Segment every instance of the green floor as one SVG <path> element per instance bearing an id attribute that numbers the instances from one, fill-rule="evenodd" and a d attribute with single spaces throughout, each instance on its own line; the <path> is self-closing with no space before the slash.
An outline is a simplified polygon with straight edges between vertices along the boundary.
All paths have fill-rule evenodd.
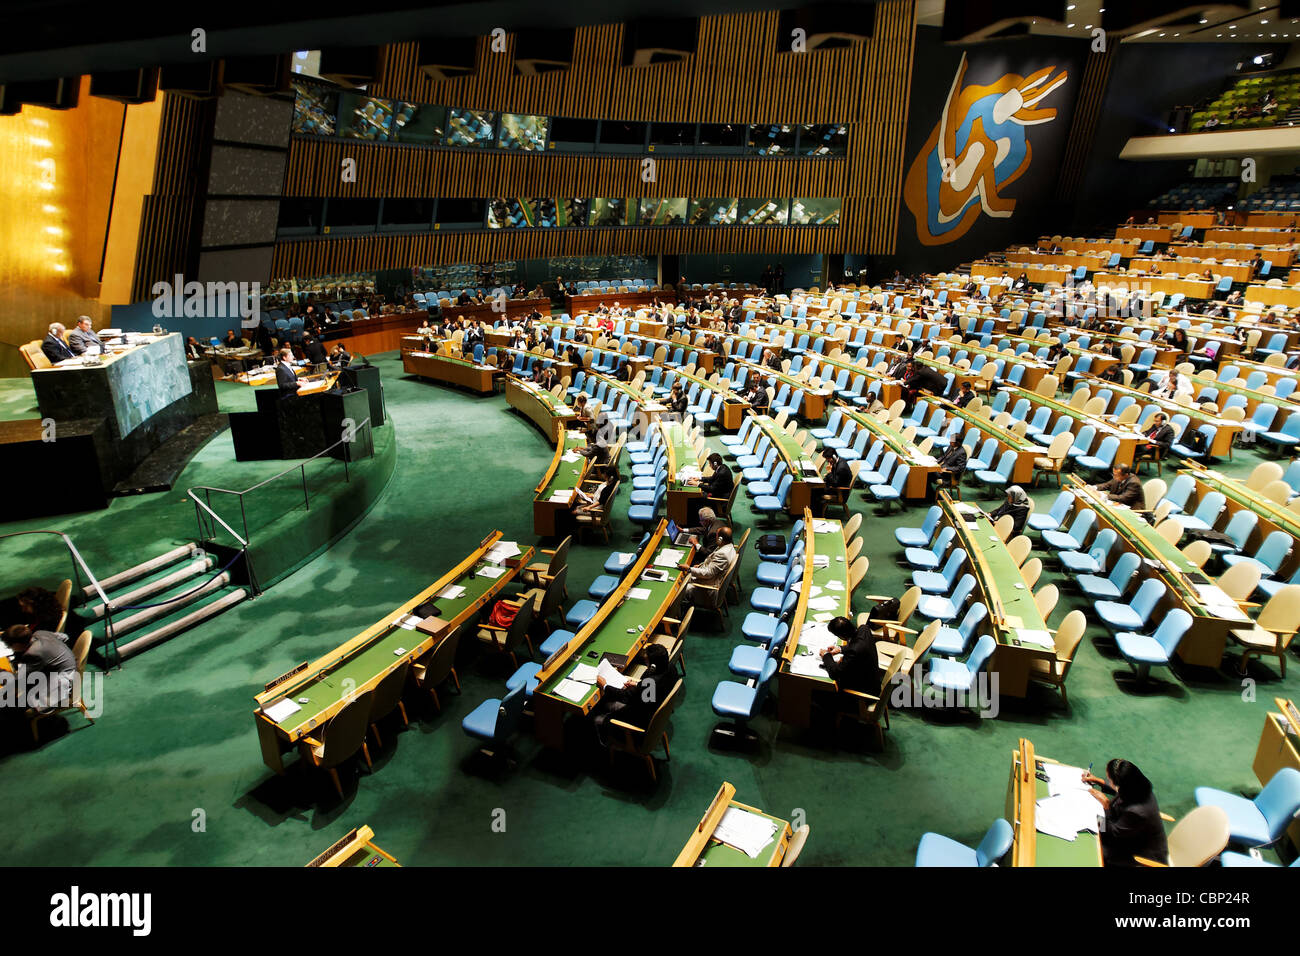
<path id="1" fill-rule="evenodd" d="M 813 830 L 802 862 L 813 865 L 911 865 L 919 835 L 931 829 L 974 843 L 1003 808 L 1010 753 L 1023 735 L 1043 754 L 1083 765 L 1123 755 L 1153 779 L 1163 809 L 1178 816 L 1190 809 L 1197 784 L 1256 793 L 1251 761 L 1273 696 L 1300 696 L 1299 666 L 1282 682 L 1267 665 L 1253 668 L 1255 700 L 1231 674 L 1168 682 L 1144 696 L 1127 693 L 1113 679 L 1123 665 L 1091 626 L 1069 679 L 1071 712 L 1044 688 L 992 720 L 920 711 L 896 713 L 883 753 L 847 737 L 838 743 L 801 736 L 766 716 L 754 723 L 763 740 L 754 754 L 711 749 L 711 696 L 738 636 L 745 608 L 735 609 L 727 632 L 700 628 L 688 638 L 686 696 L 671 725 L 672 757 L 652 786 L 637 763 L 608 765 L 602 756 L 559 759 L 522 737 L 517 768 L 491 773 L 477 760 L 459 722 L 480 700 L 503 692 L 505 669 L 470 652 L 459 665 L 464 695 L 444 694 L 445 711 L 415 707 L 409 730 L 388 723 L 373 772 L 344 773 L 346 797 L 340 802 L 325 777 L 294 771 L 278 779 L 261 763 L 252 717 L 252 697 L 265 681 L 342 643 L 443 573 L 494 528 L 531 542 L 531 493 L 552 452 L 534 425 L 508 411 L 502 398 L 476 398 L 403 377 L 397 359 L 382 360 L 387 402 L 399 439 L 398 469 L 382 500 L 337 546 L 257 599 L 134 659 L 104 679 L 104 715 L 89 729 L 73 717 L 71 733 L 0 759 L 0 800 L 24 825 L 7 829 L 8 862 L 22 864 L 301 865 L 356 825 L 370 824 L 380 845 L 408 865 L 502 864 L 663 865 L 671 863 L 723 779 L 736 785 L 738 799 L 780 816 L 805 818 Z M 193 511 L 181 500 L 185 486 L 237 479 L 226 433 L 202 451 L 172 493 L 117 500 L 108 511 L 28 523 L 68 531 L 96 570 L 111 572 L 193 535 Z M 906 573 L 897 566 L 893 527 L 920 523 L 921 508 L 880 518 L 863 502 L 865 549 L 872 565 L 860 593 L 900 592 Z M 30 581 L 64 576 L 67 563 L 48 543 L 0 546 L 0 590 L 8 594 Z M 610 550 L 629 547 L 632 527 L 620 518 L 612 544 L 574 546 L 569 573 L 571 600 L 580 598 Z M 0 386 L 0 415 L 24 418 L 32 406 L 25 382 Z M 220 385 L 223 409 L 247 407 L 250 389 Z M 1243 476 L 1258 458 L 1241 451 L 1223 470 Z M 737 502 L 737 525 L 751 517 L 743 491 Z M 1053 620 L 1075 604 L 1067 590 Z M 1055 491 L 1035 495 L 1045 508 Z"/>

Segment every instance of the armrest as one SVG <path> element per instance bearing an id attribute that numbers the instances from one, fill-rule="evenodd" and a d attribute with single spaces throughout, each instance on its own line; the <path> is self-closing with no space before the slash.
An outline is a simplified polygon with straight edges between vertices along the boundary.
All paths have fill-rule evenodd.
<path id="1" fill-rule="evenodd" d="M 313 748 L 323 746 L 323 742 L 305 734 L 301 739 L 302 742 Z"/>
<path id="2" fill-rule="evenodd" d="M 1162 811 L 1160 812 L 1160 816 L 1163 821 L 1171 823 L 1176 821 L 1174 817 Z"/>
<path id="3" fill-rule="evenodd" d="M 539 549 L 542 554 L 550 555 L 554 555 L 557 549 Z"/>
<path id="4" fill-rule="evenodd" d="M 903 633 L 912 634 L 916 634 L 920 632 L 906 627 L 896 622 L 883 621 L 885 622 L 873 622 L 884 629 L 899 631 Z"/>
<path id="5" fill-rule="evenodd" d="M 837 682 L 836 685 L 837 691 L 842 694 L 862 699 L 869 702 L 876 702 L 880 700 L 879 696 L 868 694 L 864 692 L 851 689 L 841 688 Z"/>
<path id="6" fill-rule="evenodd" d="M 1167 868 L 1169 864 L 1161 863 L 1144 857 L 1136 856 L 1134 858 L 1139 865 L 1146 867 L 1159 868 Z"/>
<path id="7" fill-rule="evenodd" d="M 867 600 L 881 601 L 888 600 L 892 600 L 894 596 L 876 595 L 862 595 L 860 599 Z"/>
<path id="8" fill-rule="evenodd" d="M 645 729 L 617 719 L 611 718 L 609 724 L 631 732 L 642 734 L 646 733 Z"/>

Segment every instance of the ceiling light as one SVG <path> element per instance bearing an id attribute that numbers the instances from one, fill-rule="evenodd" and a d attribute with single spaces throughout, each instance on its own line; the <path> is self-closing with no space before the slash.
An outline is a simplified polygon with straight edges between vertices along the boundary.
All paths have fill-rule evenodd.
<path id="1" fill-rule="evenodd" d="M 1207 19 L 1203 17 L 1197 21 L 1201 24 L 1205 24 L 1208 23 L 1208 19 Z"/>
<path id="2" fill-rule="evenodd" d="M 1067 11 L 1071 11 L 1075 9 L 1075 4 L 1070 4 L 1066 7 Z"/>

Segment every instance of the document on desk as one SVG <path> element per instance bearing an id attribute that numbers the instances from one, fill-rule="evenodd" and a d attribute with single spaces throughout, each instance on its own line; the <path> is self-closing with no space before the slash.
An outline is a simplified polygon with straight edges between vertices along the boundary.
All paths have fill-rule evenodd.
<path id="1" fill-rule="evenodd" d="M 555 690 L 556 694 L 575 703 L 584 699 L 591 690 L 590 685 L 566 678 L 557 684 Z"/>
<path id="2" fill-rule="evenodd" d="M 1054 649 L 1055 645 L 1052 636 L 1048 631 L 1032 629 L 1017 629 L 1016 635 L 1023 644 L 1027 644 L 1047 649 Z"/>
<path id="3" fill-rule="evenodd" d="M 552 502 L 567 504 L 571 502 L 574 494 L 573 490 L 560 490 L 553 493 L 548 500 Z"/>
<path id="4" fill-rule="evenodd" d="M 498 564 L 512 557 L 518 556 L 522 553 L 518 543 L 514 541 L 506 541 L 502 540 L 493 545 L 486 554 L 487 559 Z"/>
<path id="5" fill-rule="evenodd" d="M 830 595 L 825 595 L 808 601 L 808 607 L 814 610 L 821 611 L 828 611 L 837 609 L 840 605 L 840 599 Z"/>
<path id="6" fill-rule="evenodd" d="M 605 678 L 606 683 L 618 687 L 622 686 L 627 682 L 627 677 L 611 664 L 608 660 L 602 659 L 596 668 L 597 676 Z"/>
<path id="7" fill-rule="evenodd" d="M 830 556 L 827 554 L 814 554 L 813 559 L 813 568 L 824 568 L 829 566 L 830 562 Z"/>
<path id="8" fill-rule="evenodd" d="M 505 569 L 499 566 L 492 564 L 488 564 L 479 569 L 477 573 L 492 579 L 496 579 L 505 574 Z"/>
<path id="9" fill-rule="evenodd" d="M 845 585 L 843 581 L 835 579 L 827 582 L 825 586 L 827 590 L 840 592 L 845 590 Z"/>
<path id="10" fill-rule="evenodd" d="M 749 811 L 733 807 L 726 810 L 712 833 L 712 838 L 740 850 L 752 859 L 757 859 L 761 852 L 773 842 L 777 828 L 777 822 Z"/>
<path id="11" fill-rule="evenodd" d="M 575 666 L 571 672 L 568 679 L 574 681 L 585 684 L 594 684 L 599 673 L 597 668 L 589 664 L 581 663 Z"/>
<path id="12" fill-rule="evenodd" d="M 642 587 L 630 588 L 627 593 L 627 599 L 644 600 L 648 599 L 651 595 L 650 589 Z"/>
<path id="13" fill-rule="evenodd" d="M 686 553 L 684 550 L 672 549 L 663 549 L 657 555 L 654 562 L 655 566 L 676 566 L 682 562 Z"/>
<path id="14" fill-rule="evenodd" d="M 1102 811 L 1101 806 L 1089 792 L 1084 790 L 1070 790 L 1055 796 L 1040 799 L 1036 802 L 1035 819 L 1036 829 L 1072 842 L 1079 831 L 1098 832 L 1100 826 L 1098 819 Z"/>
<path id="15" fill-rule="evenodd" d="M 575 452 L 565 453 L 561 458 L 561 461 L 568 463 L 572 463 L 577 461 L 583 456 L 581 456 Z"/>
<path id="16" fill-rule="evenodd" d="M 1090 789 L 1089 785 L 1083 782 L 1082 776 L 1085 772 L 1083 768 L 1057 764 L 1044 763 L 1042 768 L 1044 775 L 1048 777 L 1048 783 L 1049 795 L 1054 797 L 1070 791 L 1081 791 L 1085 792 Z"/>
<path id="17" fill-rule="evenodd" d="M 806 648 L 810 651 L 818 653 L 825 648 L 838 645 L 838 639 L 827 630 L 825 624 L 814 622 L 806 622 L 803 627 L 799 636 L 798 644 Z"/>
<path id="18" fill-rule="evenodd" d="M 840 530 L 834 522 L 822 519 L 814 521 L 813 528 L 815 534 L 825 534 Z"/>
<path id="19" fill-rule="evenodd" d="M 798 654 L 791 659 L 790 666 L 790 672 L 795 675 L 825 678 L 829 677 L 823 665 L 820 654 Z"/>
<path id="20" fill-rule="evenodd" d="M 271 705 L 263 707 L 263 713 L 275 723 L 279 723 L 292 714 L 302 709 L 292 698 L 285 697 Z"/>
<path id="21" fill-rule="evenodd" d="M 423 618 L 412 614 L 408 614 L 393 620 L 394 626 L 409 630 L 414 630 L 419 623 L 423 620 Z"/>
<path id="22" fill-rule="evenodd" d="M 442 599 L 453 600 L 459 598 L 464 594 L 466 589 L 462 586 L 458 585 L 449 585 L 437 594 L 436 597 Z"/>

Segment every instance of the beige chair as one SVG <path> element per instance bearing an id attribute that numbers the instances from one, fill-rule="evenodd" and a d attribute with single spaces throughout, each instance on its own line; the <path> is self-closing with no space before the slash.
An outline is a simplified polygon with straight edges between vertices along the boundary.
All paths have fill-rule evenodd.
<path id="1" fill-rule="evenodd" d="M 1042 568 L 1042 563 L 1041 559 L 1035 557 L 1028 560 L 1021 568 L 1021 574 L 1025 580 L 1026 586 L 1032 589 L 1036 584 L 1041 574 Z"/>
<path id="2" fill-rule="evenodd" d="M 1036 486 L 1040 475 L 1045 474 L 1053 475 L 1061 488 L 1061 476 L 1068 453 L 1075 436 L 1068 430 L 1053 437 L 1046 456 L 1038 456 L 1034 458 L 1034 476 L 1032 484 Z"/>
<path id="3" fill-rule="evenodd" d="M 1258 586 L 1261 576 L 1261 567 L 1257 563 L 1244 561 L 1232 566 L 1219 577 L 1216 583 L 1233 600 L 1244 606 L 1256 606 L 1245 603 Z"/>
<path id="4" fill-rule="evenodd" d="M 1026 535 L 1022 534 L 1013 538 L 1007 542 L 1007 550 L 1015 561 L 1017 566 L 1022 565 L 1032 549 L 1032 542 Z"/>
<path id="5" fill-rule="evenodd" d="M 1258 491 L 1261 496 L 1279 505 L 1286 505 L 1294 491 L 1287 482 L 1282 480 L 1277 480 L 1270 482 Z"/>
<path id="6" fill-rule="evenodd" d="M 1054 636 L 1055 654 L 1053 659 L 1034 659 L 1029 662 L 1029 679 L 1054 687 L 1060 691 L 1063 702 L 1068 710 L 1069 703 L 1065 685 L 1067 676 L 1086 629 L 1086 618 L 1082 610 L 1074 610 L 1065 616 Z"/>
<path id="7" fill-rule="evenodd" d="M 553 550 L 542 549 L 541 553 L 551 556 L 547 564 L 537 563 L 530 564 L 520 571 L 518 578 L 519 583 L 527 587 L 543 587 L 563 568 L 567 566 L 567 559 L 572 537 L 567 535 Z"/>
<path id="8" fill-rule="evenodd" d="M 1167 483 L 1160 477 L 1143 482 L 1144 510 L 1153 511 L 1156 505 L 1164 496 L 1168 489 Z"/>
<path id="9" fill-rule="evenodd" d="M 1011 515 L 1003 515 L 994 525 L 994 530 L 1000 539 L 1005 542 L 1010 535 L 1014 525 L 1014 521 Z"/>
<path id="10" fill-rule="evenodd" d="M 1203 540 L 1195 540 L 1183 547 L 1180 552 L 1198 568 L 1203 568 L 1212 553 L 1209 543 Z"/>
<path id="11" fill-rule="evenodd" d="M 862 513 L 856 512 L 851 514 L 843 524 L 842 529 L 843 536 L 846 541 L 851 540 L 856 533 L 862 522 Z"/>
<path id="12" fill-rule="evenodd" d="M 1044 622 L 1048 620 L 1059 599 L 1059 590 L 1055 584 L 1048 584 L 1033 595 L 1037 609 Z"/>
<path id="13" fill-rule="evenodd" d="M 665 647 L 669 654 L 669 662 L 677 665 L 683 677 L 686 672 L 684 652 L 685 637 L 690 628 L 695 608 L 689 606 L 680 619 L 661 617 L 660 624 L 663 629 L 656 631 L 651 641 Z"/>
<path id="14" fill-rule="evenodd" d="M 1300 584 L 1292 584 L 1282 588 L 1264 605 L 1253 627 L 1230 631 L 1231 638 L 1244 648 L 1239 665 L 1241 672 L 1245 674 L 1251 656 L 1277 655 L 1282 678 L 1286 676 L 1286 653 L 1300 625 Z"/>
<path id="15" fill-rule="evenodd" d="M 1168 862 L 1158 861 L 1135 855 L 1136 863 L 1146 867 L 1204 867 L 1217 858 L 1226 847 L 1230 838 L 1230 823 L 1228 815 L 1220 806 L 1207 805 L 1195 808 L 1180 821 L 1167 836 Z"/>
<path id="16" fill-rule="evenodd" d="M 872 623 L 880 632 L 877 636 L 886 640 L 901 643 L 905 642 L 904 634 L 913 634 L 917 632 L 906 627 L 919 602 L 922 592 L 919 587 L 911 586 L 899 599 L 899 609 L 897 618 L 892 620 L 877 620 Z M 860 596 L 862 600 L 875 602 L 887 600 L 887 596 L 877 595 Z M 863 612 L 858 615 L 857 622 L 859 626 L 867 625 L 869 618 L 869 612 Z"/>
<path id="17" fill-rule="evenodd" d="M 1176 546 L 1183 533 L 1182 524 L 1175 519 L 1168 519 L 1162 521 L 1155 526 L 1155 532 L 1163 537 L 1170 543 Z"/>
<path id="18" fill-rule="evenodd" d="M 1085 386 L 1081 386 L 1072 394 L 1068 404 L 1071 409 L 1078 410 L 1082 410 L 1092 396 L 1089 388 Z"/>
<path id="19" fill-rule="evenodd" d="M 412 664 L 410 673 L 417 688 L 430 694 L 439 713 L 442 709 L 437 689 L 450 676 L 458 694 L 462 690 L 454 665 L 461 632 L 458 628 L 455 632 L 445 637 L 426 655 Z"/>
<path id="20" fill-rule="evenodd" d="M 56 589 L 54 596 L 56 603 L 60 610 L 60 616 L 55 631 L 62 633 L 67 620 L 69 610 L 72 586 L 72 580 L 64 579 Z"/>
<path id="21" fill-rule="evenodd" d="M 339 796 L 344 795 L 336 768 L 361 750 L 368 768 L 373 768 L 366 741 L 366 736 L 372 711 L 374 691 L 368 691 L 359 695 L 346 705 L 322 727 L 318 737 L 304 736 L 299 743 L 303 759 L 314 767 L 327 770 Z"/>
<path id="22" fill-rule="evenodd" d="M 648 768 L 652 781 L 658 781 L 654 753 L 662 742 L 666 760 L 670 758 L 667 729 L 672 714 L 684 696 L 683 682 L 678 680 L 672 689 L 652 714 L 644 729 L 617 718 L 610 718 L 607 725 L 610 739 L 608 747 L 611 763 L 615 752 L 627 753 L 641 758 Z M 622 737 L 615 736 L 614 729 L 622 731 Z"/>
<path id="23" fill-rule="evenodd" d="M 370 730 L 374 737 L 377 747 L 382 748 L 382 743 L 377 724 L 395 710 L 399 712 L 404 727 L 409 726 L 409 722 L 401 696 L 407 682 L 409 663 L 403 663 L 386 674 L 374 689 L 372 697 L 372 707 L 369 719 Z"/>
<path id="24" fill-rule="evenodd" d="M 85 667 L 92 644 L 92 638 L 90 630 L 84 630 L 73 644 L 72 650 L 75 661 L 75 673 L 70 699 L 66 702 L 41 710 L 29 709 L 26 714 L 34 743 L 39 743 L 39 725 L 41 721 L 67 710 L 76 709 L 93 725 L 94 721 L 89 714 L 83 699 L 82 691 Z"/>
<path id="25" fill-rule="evenodd" d="M 859 723 L 873 727 L 877 733 L 879 745 L 883 748 L 884 742 L 884 730 L 889 727 L 888 702 L 892 684 L 903 663 L 903 657 L 900 653 L 891 660 L 882 677 L 879 696 L 837 686 L 838 692 L 857 707 L 851 711 L 836 709 L 835 722 L 837 730 L 844 718 L 853 719 Z"/>
<path id="26" fill-rule="evenodd" d="M 544 607 L 554 588 L 562 590 L 567 573 L 567 567 L 553 579 L 544 591 L 536 589 L 520 596 L 519 602 L 505 600 L 507 605 L 517 608 L 516 616 L 507 628 L 490 624 L 486 618 L 476 628 L 476 637 L 482 643 L 501 653 L 508 654 L 514 667 L 519 667 L 515 650 L 521 643 L 527 646 L 530 656 L 534 654 L 530 631 L 534 620 L 540 618 L 544 620 L 548 615 L 537 613 L 536 605 L 527 598 L 535 593 L 541 597 Z"/>
<path id="27" fill-rule="evenodd" d="M 781 861 L 781 867 L 791 867 L 795 865 L 805 845 L 810 833 L 810 825 L 804 824 L 793 832 L 785 853 Z"/>
<path id="28" fill-rule="evenodd" d="M 869 562 L 867 556 L 860 556 L 852 564 L 850 568 L 848 577 L 849 583 L 849 591 L 851 592 L 855 589 L 865 576 L 868 570 Z"/>
<path id="29" fill-rule="evenodd" d="M 34 340 L 19 346 L 20 352 L 31 370 L 52 368 L 54 366 L 41 349 L 42 340 Z"/>

